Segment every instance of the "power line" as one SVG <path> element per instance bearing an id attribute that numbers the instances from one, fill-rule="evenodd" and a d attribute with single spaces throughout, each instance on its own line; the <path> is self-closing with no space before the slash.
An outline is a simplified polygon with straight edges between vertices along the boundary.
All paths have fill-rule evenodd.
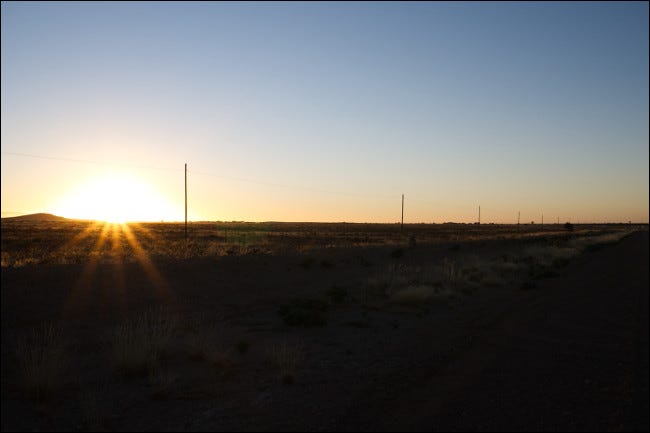
<path id="1" fill-rule="evenodd" d="M 316 188 L 305 186 L 291 185 L 252 179 L 220 175 L 204 172 L 188 170 L 188 173 L 198 175 L 230 180 L 257 184 L 280 188 L 293 189 L 297 189 L 312 192 L 336 195 L 340 195 L 356 197 L 378 198 L 380 199 L 393 200 L 395 196 L 368 194 L 364 194 L 349 192 L 325 190 L 325 189 Z"/>
<path id="2" fill-rule="evenodd" d="M 6 152 L 4 151 L 0 154 L 6 155 L 40 159 L 60 161 L 80 163 L 110 166 L 117 166 L 133 168 L 154 170 L 175 171 L 182 171 L 181 169 L 165 167 L 147 166 L 131 164 L 92 160 L 79 159 L 59 157 L 21 153 L 15 152 Z"/>
<path id="3" fill-rule="evenodd" d="M 192 174 L 236 181 L 289 189 L 297 189 L 311 192 L 356 197 L 379 198 L 379 199 L 392 200 L 393 196 L 366 194 L 338 191 L 334 191 L 304 186 L 283 184 L 261 180 L 212 174 L 208 172 L 200 171 L 187 170 L 187 173 Z M 149 166 L 145 166 L 133 164 L 117 163 L 102 161 L 70 158 L 12 152 L 6 152 L 4 151 L 0 154 L 14 156 L 39 159 L 101 165 L 110 166 L 119 166 L 132 168 L 158 170 L 171 171 L 183 171 L 183 169 L 165 167 Z"/>

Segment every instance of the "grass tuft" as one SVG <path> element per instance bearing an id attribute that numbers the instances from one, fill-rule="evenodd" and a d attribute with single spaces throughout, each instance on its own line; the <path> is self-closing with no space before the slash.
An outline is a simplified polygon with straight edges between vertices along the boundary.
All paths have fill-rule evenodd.
<path id="1" fill-rule="evenodd" d="M 35 328 L 19 338 L 16 347 L 16 354 L 18 361 L 22 385 L 28 396 L 39 401 L 49 398 L 63 383 L 63 374 L 67 364 L 66 343 L 61 334 L 60 330 L 52 324 L 47 324 L 39 328 Z"/>
<path id="2" fill-rule="evenodd" d="M 165 355 L 170 342 L 177 330 L 177 321 L 175 317 L 162 310 L 151 310 L 134 319 L 128 320 L 117 327 L 114 332 L 113 339 L 113 353 L 115 365 L 118 371 L 125 376 L 145 375 L 154 368 L 158 360 Z"/>
<path id="3" fill-rule="evenodd" d="M 297 368 L 304 359 L 304 349 L 302 344 L 296 343 L 292 343 L 285 341 L 283 341 L 267 347 L 267 357 L 272 364 L 279 369 L 279 378 L 282 383 L 287 384 L 291 384 L 295 382 Z"/>

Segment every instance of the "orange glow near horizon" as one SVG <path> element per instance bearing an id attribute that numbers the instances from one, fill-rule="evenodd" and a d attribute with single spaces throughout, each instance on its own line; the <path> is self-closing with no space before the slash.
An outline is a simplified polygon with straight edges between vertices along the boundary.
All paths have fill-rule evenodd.
<path id="1" fill-rule="evenodd" d="M 64 196 L 62 200 L 55 207 L 55 214 L 69 218 L 94 220 L 110 223 L 120 223 L 140 221 L 181 220 L 183 213 L 172 205 L 148 184 L 142 180 L 132 175 L 124 173 L 111 173 L 88 180 Z"/>

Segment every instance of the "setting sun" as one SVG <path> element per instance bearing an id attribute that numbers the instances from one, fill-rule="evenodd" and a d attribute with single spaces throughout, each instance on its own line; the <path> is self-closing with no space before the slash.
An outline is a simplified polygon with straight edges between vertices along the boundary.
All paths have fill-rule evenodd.
<path id="1" fill-rule="evenodd" d="M 71 218 L 99 220 L 108 222 L 119 223 L 134 221 L 142 221 L 181 220 L 183 211 L 175 210 L 173 205 L 165 199 L 147 183 L 129 174 L 123 173 L 112 173 L 89 180 L 65 196 L 56 209 L 57 214 Z"/>

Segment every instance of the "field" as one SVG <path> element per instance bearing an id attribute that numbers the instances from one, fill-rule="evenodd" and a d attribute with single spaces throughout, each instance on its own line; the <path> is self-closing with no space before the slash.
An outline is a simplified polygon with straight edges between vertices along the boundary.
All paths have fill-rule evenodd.
<path id="1" fill-rule="evenodd" d="M 639 390 L 647 386 L 647 226 L 613 225 L 533 225 L 399 224 L 191 222 L 186 241 L 184 224 L 105 224 L 75 221 L 34 222 L 2 220 L 2 430 L 216 430 L 220 431 L 335 430 L 611 430 L 647 428 L 647 400 Z M 645 354 L 635 355 L 645 337 Z M 645 335 L 638 325 L 645 318 Z"/>

